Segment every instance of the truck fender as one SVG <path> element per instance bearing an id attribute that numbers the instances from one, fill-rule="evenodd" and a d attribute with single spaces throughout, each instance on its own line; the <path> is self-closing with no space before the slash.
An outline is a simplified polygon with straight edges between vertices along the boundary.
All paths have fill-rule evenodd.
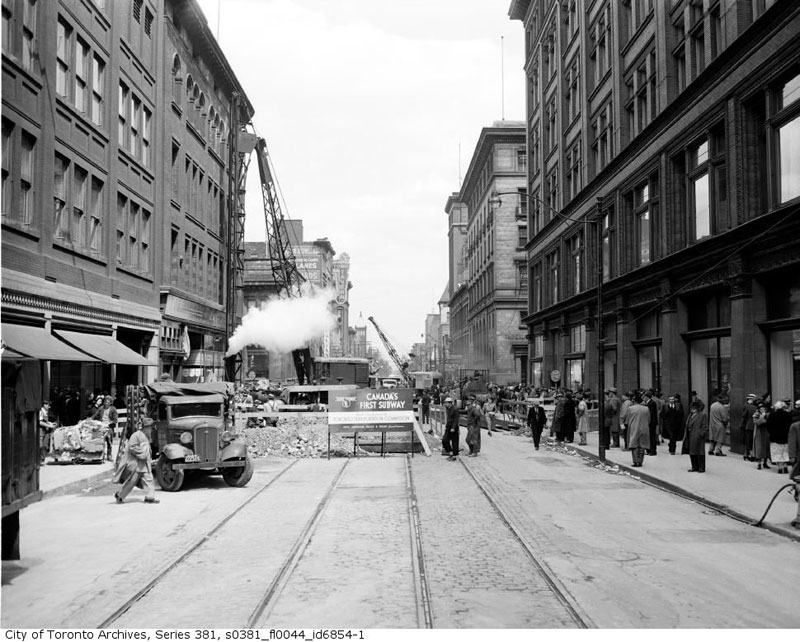
<path id="1" fill-rule="evenodd" d="M 186 457 L 186 455 L 193 454 L 193 451 L 177 443 L 170 443 L 165 445 L 161 452 L 166 458 L 171 460 L 178 459 L 182 459 Z"/>
<path id="2" fill-rule="evenodd" d="M 235 441 L 230 443 L 224 448 L 221 450 L 219 458 L 222 462 L 231 459 L 244 459 L 247 454 L 247 448 L 245 443 Z"/>

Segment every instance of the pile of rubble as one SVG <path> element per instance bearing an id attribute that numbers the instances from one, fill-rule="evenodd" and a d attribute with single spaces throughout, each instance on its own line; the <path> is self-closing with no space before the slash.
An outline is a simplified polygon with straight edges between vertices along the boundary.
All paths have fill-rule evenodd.
<path id="1" fill-rule="evenodd" d="M 287 457 L 315 458 L 328 456 L 328 429 L 326 419 L 317 417 L 281 417 L 276 427 L 270 426 L 248 427 L 237 431 L 244 435 L 249 453 L 254 457 L 274 456 Z M 353 440 L 333 433 L 330 437 L 330 453 L 332 457 L 353 456 Z M 359 449 L 357 451 L 358 456 L 371 456 L 375 454 Z"/>

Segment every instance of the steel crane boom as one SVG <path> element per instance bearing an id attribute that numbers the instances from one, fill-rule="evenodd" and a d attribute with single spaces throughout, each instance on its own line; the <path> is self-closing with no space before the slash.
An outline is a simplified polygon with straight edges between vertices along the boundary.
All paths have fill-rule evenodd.
<path id="1" fill-rule="evenodd" d="M 296 298 L 300 296 L 303 283 L 307 281 L 299 271 L 288 233 L 269 163 L 265 139 L 259 138 L 255 148 L 258 163 L 266 225 L 268 254 L 272 273 L 278 287 L 279 295 L 284 292 L 287 297 Z M 310 348 L 304 347 L 291 351 L 299 385 L 311 383 L 314 375 L 314 366 Z"/>
<path id="2" fill-rule="evenodd" d="M 406 383 L 410 388 L 414 388 L 415 382 L 413 378 L 408 372 L 408 363 L 402 361 L 396 350 L 388 338 L 371 315 L 367 319 L 372 323 L 388 352 L 390 357 Z"/>

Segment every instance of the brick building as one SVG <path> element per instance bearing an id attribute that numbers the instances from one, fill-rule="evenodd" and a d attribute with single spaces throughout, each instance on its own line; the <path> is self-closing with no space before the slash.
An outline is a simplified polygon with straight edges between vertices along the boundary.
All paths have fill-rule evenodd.
<path id="1" fill-rule="evenodd" d="M 451 283 L 455 283 L 449 304 L 451 353 L 457 355 L 459 368 L 488 370 L 491 381 L 502 384 L 518 382 L 526 377 L 527 344 L 521 319 L 526 310 L 525 256 L 522 248 L 527 240 L 527 200 L 525 190 L 526 149 L 524 122 L 498 121 L 482 130 L 459 194 L 448 198 L 446 210 L 449 216 L 450 268 Z M 463 232 L 463 268 L 459 277 L 458 250 Z"/>
<path id="2" fill-rule="evenodd" d="M 720 389 L 731 394 L 732 431 L 736 432 L 744 395 L 771 391 L 773 399 L 800 397 L 800 118 L 800 6 L 792 2 L 713 0 L 556 2 L 513 0 L 508 15 L 521 22 L 527 38 L 524 66 L 527 89 L 528 190 L 531 197 L 528 221 L 529 310 L 524 320 L 529 329 L 530 377 L 533 385 L 549 385 L 556 369 L 563 385 L 597 387 L 597 339 L 604 338 L 604 381 L 619 388 L 654 387 L 688 397 L 692 389 L 709 404 Z M 597 288 L 602 273 L 602 323 L 598 323 Z"/>
<path id="3" fill-rule="evenodd" d="M 237 93 L 244 121 L 253 113 L 194 0 L 47 2 L 32 0 L 4 0 L 2 54 L 2 311 L 5 337 L 58 335 L 82 351 L 70 359 L 49 358 L 50 386 L 83 390 L 106 389 L 153 378 L 164 368 L 178 379 L 219 376 L 225 338 L 226 274 L 228 262 L 228 130 L 232 96 Z"/>

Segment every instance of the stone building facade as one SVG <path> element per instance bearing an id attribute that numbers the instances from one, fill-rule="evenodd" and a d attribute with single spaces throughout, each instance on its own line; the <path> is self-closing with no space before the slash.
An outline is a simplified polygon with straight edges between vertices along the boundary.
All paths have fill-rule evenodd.
<path id="1" fill-rule="evenodd" d="M 527 240 L 526 155 L 524 122 L 498 121 L 482 130 L 459 194 L 448 199 L 446 210 L 450 219 L 451 280 L 459 271 L 457 253 L 461 231 L 465 231 L 463 242 L 463 283 L 456 280 L 449 304 L 451 347 L 451 354 L 458 355 L 460 368 L 488 370 L 490 380 L 502 384 L 523 381 L 526 373 L 527 348 L 525 327 L 520 322 L 526 311 L 525 258 L 523 247 Z"/>
<path id="2" fill-rule="evenodd" d="M 526 34 L 525 71 L 527 90 L 528 189 L 530 196 L 527 248 L 530 379 L 534 385 L 598 386 L 599 346 L 603 346 L 605 386 L 656 388 L 688 398 L 693 389 L 708 405 L 720 393 L 730 394 L 733 434 L 746 393 L 771 393 L 773 399 L 800 397 L 800 42 L 800 6 L 793 2 L 720 0 L 553 2 L 513 0 L 508 15 L 521 22 Z M 598 306 L 598 284 L 602 283 L 602 306 Z"/>
<path id="3" fill-rule="evenodd" d="M 233 92 L 244 95 L 195 2 L 138 0 L 66 2 L 3 1 L 2 172 L 2 323 L 37 328 L 68 340 L 91 357 L 87 361 L 49 359 L 50 386 L 85 391 L 97 388 L 109 390 L 153 378 L 164 368 L 179 378 L 197 350 L 213 349 L 225 335 L 220 315 L 227 302 L 222 276 L 228 263 L 227 236 L 220 232 L 227 218 L 227 117 Z M 194 91 L 186 93 L 189 73 L 195 75 L 204 103 Z M 216 366 L 216 359 L 196 363 L 205 373 Z M 190 185 L 189 157 L 197 171 Z M 243 97 L 245 116 L 253 114 Z"/>

